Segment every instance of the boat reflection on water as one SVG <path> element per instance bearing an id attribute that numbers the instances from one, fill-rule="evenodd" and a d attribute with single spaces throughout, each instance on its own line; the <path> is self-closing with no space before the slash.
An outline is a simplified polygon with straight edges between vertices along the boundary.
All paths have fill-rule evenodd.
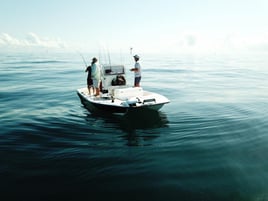
<path id="1" fill-rule="evenodd" d="M 137 110 L 130 111 L 121 117 L 121 128 L 126 131 L 133 131 L 137 129 L 148 129 L 157 128 L 166 127 L 168 122 L 165 114 L 159 111 L 152 110 L 148 110 L 144 109 L 146 110 L 141 110 L 135 111 Z"/>
<path id="2" fill-rule="evenodd" d="M 123 116 L 122 117 L 120 122 L 120 126 L 122 130 L 126 132 L 126 134 L 124 137 L 127 141 L 127 145 L 130 146 L 147 146 L 151 144 L 150 141 L 160 136 L 160 132 L 154 129 L 168 127 L 168 122 L 167 118 L 165 114 L 161 112 L 152 110 L 145 110 L 143 111 L 133 111 L 129 112 Z"/>
<path id="3" fill-rule="evenodd" d="M 118 135 L 116 129 L 120 129 L 123 134 L 118 134 L 122 137 L 127 140 L 127 146 L 141 146 L 150 144 L 150 140 L 157 138 L 161 133 L 159 129 L 163 128 L 168 127 L 168 120 L 166 114 L 162 112 L 153 110 L 141 109 L 143 110 L 134 110 L 130 111 L 123 115 L 119 114 L 103 113 L 104 112 L 96 113 L 92 113 L 88 115 L 87 121 L 92 121 L 93 119 L 97 119 L 101 118 L 102 125 L 99 126 L 107 129 L 108 124 L 108 131 L 115 130 L 115 135 Z"/>

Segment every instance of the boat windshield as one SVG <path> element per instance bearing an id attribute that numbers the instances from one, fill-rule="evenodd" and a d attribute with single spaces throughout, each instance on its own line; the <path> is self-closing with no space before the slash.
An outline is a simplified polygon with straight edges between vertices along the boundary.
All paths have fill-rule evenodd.
<path id="1" fill-rule="evenodd" d="M 105 65 L 103 66 L 102 67 L 104 76 L 105 75 L 120 75 L 125 73 L 124 68 L 124 66 L 122 65 L 112 65 L 114 66 L 107 65 L 107 66 Z"/>

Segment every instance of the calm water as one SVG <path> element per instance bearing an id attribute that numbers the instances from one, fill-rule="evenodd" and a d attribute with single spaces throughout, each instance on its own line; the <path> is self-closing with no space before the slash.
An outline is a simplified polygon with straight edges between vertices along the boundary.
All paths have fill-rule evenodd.
<path id="1" fill-rule="evenodd" d="M 0 200 L 157 200 L 207 200 L 211 201 L 224 200 L 268 200 L 268 162 L 267 158 L 268 148 L 268 57 L 259 55 L 199 56 L 162 56 L 142 55 L 141 63 L 143 68 L 142 84 L 144 88 L 167 96 L 172 101 L 158 112 L 139 114 L 128 114 L 124 116 L 92 114 L 82 106 L 75 90 L 86 85 L 86 77 L 82 60 L 78 54 L 10 54 L 0 55 L 0 183 Z M 127 56 L 114 61 L 125 63 L 129 69 L 133 60 Z M 133 74 L 128 72 L 127 81 L 132 84 Z M 90 58 L 96 55 L 83 55 Z"/>

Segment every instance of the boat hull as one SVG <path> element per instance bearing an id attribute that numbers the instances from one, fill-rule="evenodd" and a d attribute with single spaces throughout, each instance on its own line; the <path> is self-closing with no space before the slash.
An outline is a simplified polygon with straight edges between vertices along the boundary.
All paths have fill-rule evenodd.
<path id="1" fill-rule="evenodd" d="M 98 112 L 115 113 L 126 113 L 128 109 L 128 108 L 116 106 L 109 105 L 105 105 L 100 103 L 96 103 L 94 102 L 89 100 L 89 99 L 82 95 L 79 92 L 77 93 L 80 99 L 82 104 L 91 112 L 95 112 L 94 113 Z"/>
<path id="2" fill-rule="evenodd" d="M 82 91 L 81 89 L 76 91 L 80 99 L 82 104 L 84 105 L 86 109 L 93 113 L 100 113 L 98 112 L 105 113 L 125 113 L 133 111 L 138 111 L 151 110 L 158 111 L 165 104 L 169 102 L 167 101 L 158 103 L 150 104 L 128 105 L 122 104 L 126 102 L 124 101 L 115 100 L 114 103 L 110 100 L 105 100 L 105 98 L 102 102 L 101 98 L 96 98 L 92 96 L 87 95 L 85 91 Z"/>

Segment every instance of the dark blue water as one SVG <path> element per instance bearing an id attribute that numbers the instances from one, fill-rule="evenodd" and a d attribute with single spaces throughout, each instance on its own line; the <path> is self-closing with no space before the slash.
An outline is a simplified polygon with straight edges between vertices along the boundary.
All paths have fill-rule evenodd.
<path id="1" fill-rule="evenodd" d="M 82 60 L 78 54 L 33 54 L 4 54 L 0 55 L 0 183 L 0 200 L 155 200 L 214 200 L 268 200 L 268 162 L 267 158 L 268 148 L 268 57 L 264 55 L 232 55 L 194 56 L 180 55 L 174 56 L 142 55 L 141 63 L 143 68 L 142 86 L 148 90 L 157 92 L 168 97 L 172 103 L 164 106 L 159 112 L 149 112 L 142 114 L 112 115 L 92 114 L 83 107 L 76 93 L 76 89 L 85 86 L 86 76 Z M 125 63 L 129 69 L 132 65 L 132 59 L 125 56 L 115 61 Z M 129 83 L 133 83 L 133 75 L 128 71 L 127 79 Z M 96 55 L 83 55 L 90 58 Z"/>

